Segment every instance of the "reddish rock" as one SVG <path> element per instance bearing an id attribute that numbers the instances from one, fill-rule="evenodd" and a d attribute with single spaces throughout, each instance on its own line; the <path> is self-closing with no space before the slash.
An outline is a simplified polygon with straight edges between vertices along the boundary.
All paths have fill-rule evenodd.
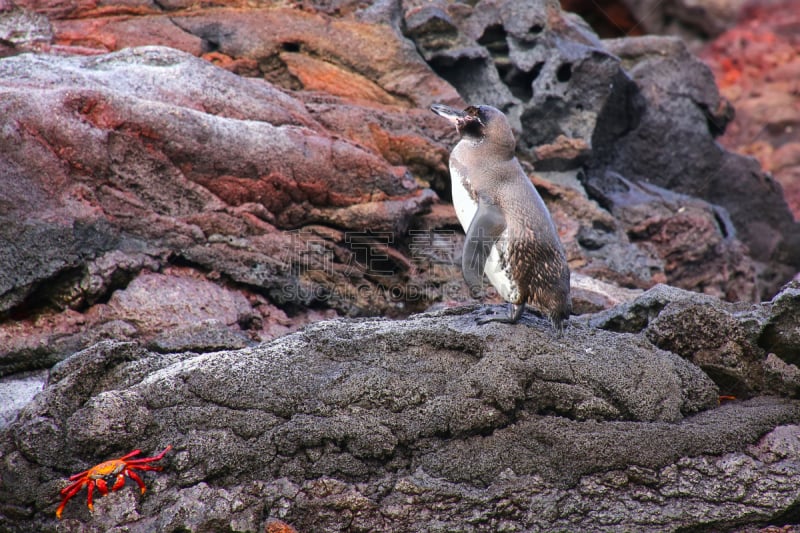
<path id="1" fill-rule="evenodd" d="M 267 520 L 265 527 L 265 533 L 298 533 L 296 529 L 287 523 L 283 521 L 278 519 L 271 518 Z"/>
<path id="2" fill-rule="evenodd" d="M 166 11 L 147 5 L 132 7 L 124 4 L 90 8 L 78 5 L 49 7 L 35 2 L 19 1 L 19 5 L 49 16 L 52 22 L 55 45 L 76 52 L 96 50 L 106 52 L 129 47 L 157 44 L 178 49 L 197 56 L 204 54 L 219 65 L 243 74 L 261 76 L 287 88 L 313 90 L 363 101 L 426 107 L 435 102 L 455 103 L 460 99 L 451 86 L 437 77 L 417 54 L 413 46 L 389 24 L 359 21 L 353 18 L 339 18 L 310 10 L 279 8 L 251 8 L 246 2 L 210 4 L 199 10 L 193 3 L 171 3 Z"/>
<path id="3" fill-rule="evenodd" d="M 721 35 L 701 51 L 701 56 L 713 70 L 722 93 L 736 108 L 736 116 L 719 141 L 728 148 L 757 158 L 765 170 L 769 171 L 782 186 L 788 203 L 796 220 L 800 220 L 800 31 L 800 3 L 796 0 L 784 0 L 763 6 L 754 1 L 746 6 L 737 25 Z"/>
<path id="4" fill-rule="evenodd" d="M 547 202 L 565 248 L 570 269 L 603 281 L 623 287 L 644 289 L 667 280 L 661 259 L 649 249 L 632 243 L 621 224 L 607 211 L 600 208 L 596 202 L 588 199 L 575 188 L 554 183 L 543 179 L 534 174 L 532 181 L 543 198 Z"/>
<path id="5" fill-rule="evenodd" d="M 447 2 L 365 6 L 353 1 L 255 8 L 246 2 L 55 2 L 21 1 L 0 6 L 0 34 L 10 56 L 26 50 L 49 50 L 52 54 L 22 55 L 0 62 L 1 112 L 7 119 L 0 136 L 0 236 L 6 244 L 0 276 L 0 364 L 5 370 L 46 366 L 102 338 L 136 339 L 159 351 L 206 350 L 270 338 L 323 316 L 404 315 L 430 307 L 469 301 L 459 269 L 463 236 L 449 204 L 448 152 L 456 141 L 456 131 L 426 109 L 433 102 L 465 105 L 455 88 L 436 74 L 453 77 L 465 97 L 485 99 L 501 93 L 515 102 L 508 114 L 525 127 L 521 157 L 536 161 L 538 170 L 573 169 L 635 125 L 634 87 L 623 71 L 639 61 L 636 45 L 621 64 L 587 28 L 548 3 L 530 11 L 512 2 L 484 10 Z M 749 298 L 748 259 L 721 230 L 707 204 L 628 219 L 572 188 L 534 177 L 557 222 L 573 271 L 631 289 L 667 282 L 733 298 Z M 614 304 L 628 293 L 583 284 L 583 311 Z M 692 58 L 674 49 L 658 67 L 665 77 Z M 459 78 L 459 65 L 481 60 L 481 80 Z M 768 223 L 767 236 L 760 256 L 768 259 L 782 235 Z M 775 155 L 776 165 L 792 165 L 796 155 L 790 142 Z M 713 117 L 725 116 L 707 91 L 698 91 Z M 599 134 L 591 125 L 601 112 L 610 114 Z M 635 144 L 620 160 L 632 162 L 642 147 Z M 570 60 L 575 40 L 583 44 L 581 60 Z M 548 97 L 568 102 L 551 115 Z M 28 33 L 3 37 L 5 29 L 18 27 Z M 188 292 L 181 304 L 171 289 Z M 627 213 L 653 208 L 647 202 Z M 701 227 L 703 240 L 690 237 Z M 165 47 L 119 48 L 155 44 Z M 694 128 L 697 116 L 684 119 Z"/>
<path id="6" fill-rule="evenodd" d="M 627 289 L 575 272 L 571 272 L 571 288 L 572 312 L 579 315 L 593 313 L 608 309 L 621 304 L 632 301 L 643 292 L 639 289 Z"/>
<path id="7" fill-rule="evenodd" d="M 132 323 L 138 330 L 147 332 L 167 330 L 182 324 L 214 319 L 230 326 L 235 326 L 248 320 L 247 316 L 252 312 L 249 304 L 244 295 L 239 292 L 228 290 L 195 274 L 189 269 L 169 269 L 162 273 L 144 273 L 132 281 L 125 289 L 114 292 L 107 304 L 107 312 L 122 320 Z"/>
<path id="8" fill-rule="evenodd" d="M 0 279 L 0 309 L 22 320 L 25 334 L 2 346 L 7 369 L 34 353 L 46 363 L 105 335 L 146 340 L 162 331 L 213 319 L 235 331 L 243 325 L 218 308 L 197 315 L 166 308 L 165 314 L 147 308 L 158 303 L 155 296 L 179 298 L 170 286 L 187 289 L 186 312 L 200 305 L 191 296 L 220 304 L 228 293 L 212 294 L 217 283 L 228 281 L 266 296 L 243 322 L 252 338 L 269 338 L 303 324 L 307 306 L 321 306 L 356 315 L 404 309 L 404 298 L 385 290 L 386 286 L 401 286 L 409 275 L 410 261 L 394 250 L 413 217 L 429 208 L 437 198 L 402 165 L 407 155 L 416 160 L 415 168 L 432 179 L 443 174 L 442 149 L 429 135 L 442 138 L 447 130 L 432 121 L 423 129 L 396 109 L 385 111 L 386 120 L 365 129 L 380 141 L 362 146 L 314 119 L 303 103 L 265 82 L 241 78 L 183 53 L 163 48 L 143 48 L 98 57 L 65 59 L 52 56 L 17 56 L 0 63 L 5 95 L 0 105 L 9 121 L 0 141 L 4 214 L 0 234 L 11 246 Z M 196 287 L 169 270 L 137 278 L 139 270 L 162 271 L 172 260 L 181 262 L 214 279 Z M 384 132 L 388 124 L 403 124 L 393 138 Z M 82 325 L 61 309 L 84 312 Z M 51 323 L 36 325 L 36 315 L 46 316 Z M 147 291 L 147 280 L 160 282 Z"/>

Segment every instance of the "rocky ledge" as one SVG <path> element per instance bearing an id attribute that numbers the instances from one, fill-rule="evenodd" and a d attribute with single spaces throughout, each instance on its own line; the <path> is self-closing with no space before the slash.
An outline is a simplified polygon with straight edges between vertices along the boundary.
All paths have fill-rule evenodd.
<path id="1" fill-rule="evenodd" d="M 716 530 L 790 520 L 798 513 L 800 473 L 800 402 L 794 400 L 800 379 L 792 362 L 799 352 L 800 286 L 787 287 L 771 304 L 743 307 L 660 285 L 627 305 L 571 322 L 562 338 L 555 337 L 546 321 L 529 314 L 517 325 L 476 326 L 476 320 L 491 309 L 472 306 L 416 315 L 406 320 L 340 319 L 312 324 L 301 331 L 255 347 L 202 354 L 193 352 L 157 353 L 130 342 L 103 341 L 53 367 L 48 385 L 2 434 L 0 476 L 5 531 L 142 531 L 206 530 L 261 531 L 269 518 L 279 518 L 304 531 L 345 531 Z M 129 487 L 100 498 L 90 514 L 82 492 L 68 503 L 61 523 L 55 517 L 56 495 L 69 474 L 135 448 L 156 452 L 172 444 L 161 473 L 147 473 L 148 491 L 143 497 Z M 741 388 L 757 388 L 767 381 L 784 395 L 720 402 L 720 389 L 700 367 L 717 370 L 713 375 L 742 374 Z M 740 355 L 728 349 L 732 330 L 739 333 Z M 698 365 L 676 354 L 685 351 Z"/>

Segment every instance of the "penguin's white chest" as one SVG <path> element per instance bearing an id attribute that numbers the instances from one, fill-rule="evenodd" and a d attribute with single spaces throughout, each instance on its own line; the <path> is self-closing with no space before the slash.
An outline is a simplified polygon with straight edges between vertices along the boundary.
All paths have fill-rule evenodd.
<path id="1" fill-rule="evenodd" d="M 460 172 L 456 165 L 450 164 L 451 184 L 451 190 L 453 205 L 458 219 L 462 227 L 466 233 L 472 220 L 477 212 L 478 204 L 471 196 L 468 189 L 465 185 L 468 181 L 468 178 Z"/>
<path id="2" fill-rule="evenodd" d="M 511 276 L 511 267 L 509 262 L 505 260 L 507 256 L 508 237 L 506 229 L 502 234 L 492 249 L 484 267 L 485 273 L 491 283 L 505 301 L 513 303 L 520 304 L 520 294 L 517 284 Z M 457 167 L 450 164 L 452 200 L 457 217 L 465 233 L 467 233 L 478 208 L 478 204 L 472 197 L 467 186 L 469 182 L 467 176 L 463 175 Z"/>

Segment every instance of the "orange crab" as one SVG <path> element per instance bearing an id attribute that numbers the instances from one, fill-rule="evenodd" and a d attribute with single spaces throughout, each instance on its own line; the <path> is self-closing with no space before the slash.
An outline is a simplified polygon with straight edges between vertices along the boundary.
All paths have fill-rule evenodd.
<path id="1" fill-rule="evenodd" d="M 125 476 L 131 478 L 139 485 L 142 495 L 147 490 L 140 476 L 136 474 L 133 470 L 150 471 L 161 471 L 163 467 L 147 464 L 160 460 L 173 447 L 169 444 L 162 452 L 155 456 L 137 459 L 130 459 L 142 452 L 137 449 L 122 457 L 103 462 L 87 470 L 71 476 L 69 480 L 74 482 L 59 492 L 64 497 L 56 511 L 56 517 L 60 519 L 66 503 L 87 484 L 88 508 L 93 511 L 93 493 L 95 486 L 104 495 L 108 495 L 109 489 L 106 478 L 112 476 L 117 476 L 110 490 L 115 491 L 123 487 L 125 483 Z"/>

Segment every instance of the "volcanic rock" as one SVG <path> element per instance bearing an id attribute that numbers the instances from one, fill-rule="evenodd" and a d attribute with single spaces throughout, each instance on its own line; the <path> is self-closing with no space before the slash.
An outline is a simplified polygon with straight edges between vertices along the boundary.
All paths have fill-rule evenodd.
<path id="1" fill-rule="evenodd" d="M 800 22 L 800 1 L 787 0 L 768 4 L 749 2 L 743 10 L 738 23 L 702 49 L 699 55 L 713 70 L 722 95 L 729 100 L 736 109 L 736 116 L 719 142 L 732 150 L 755 157 L 782 187 L 796 220 L 800 220 L 800 99 L 796 90 L 797 80 L 800 76 L 800 42 L 796 30 Z"/>
<path id="2" fill-rule="evenodd" d="M 456 87 L 467 102 L 486 102 L 506 111 L 518 133 L 520 151 L 534 162 L 538 171 L 585 169 L 582 181 L 590 189 L 590 196 L 598 200 L 614 190 L 605 190 L 607 173 L 617 174 L 635 183 L 648 183 L 702 199 L 727 209 L 736 231 L 735 237 L 745 244 L 756 261 L 758 298 L 769 298 L 797 271 L 800 261 L 793 252 L 800 233 L 777 184 L 750 159 L 725 151 L 715 141 L 730 120 L 733 110 L 719 95 L 710 70 L 690 54 L 683 43 L 676 38 L 646 37 L 599 41 L 579 19 L 561 12 L 554 2 L 490 2 L 471 8 L 458 3 L 404 4 L 406 30 L 432 68 Z M 728 261 L 739 286 L 717 289 L 733 298 L 752 298 L 751 287 L 741 286 L 741 278 L 753 275 L 753 266 L 740 263 L 745 250 L 734 243 Z"/>
<path id="3" fill-rule="evenodd" d="M 555 2 L 344 1 L 255 7 L 248 2 L 0 2 L 0 56 L 0 117 L 0 386 L 12 398 L 0 416 L 0 530 L 263 530 L 279 519 L 304 531 L 725 529 L 788 523 L 797 512 L 798 454 L 797 286 L 779 287 L 797 271 L 797 229 L 778 186 L 752 162 L 715 144 L 732 117 L 709 72 L 678 40 L 652 37 L 603 41 Z M 426 109 L 432 103 L 493 103 L 508 113 L 518 133 L 520 160 L 553 214 L 574 274 L 575 311 L 598 314 L 572 318 L 563 339 L 531 313 L 518 325 L 476 326 L 477 319 L 500 308 L 461 305 L 469 299 L 460 274 L 463 234 L 450 204 L 447 158 L 457 132 Z M 163 472 L 145 473 L 146 495 L 128 487 L 99 498 L 91 514 L 79 492 L 58 523 L 52 514 L 68 475 L 135 449 L 154 454 L 172 443 Z M 775 160 L 793 162 L 791 142 Z M 401 319 L 336 319 L 375 315 Z"/>
<path id="4" fill-rule="evenodd" d="M 718 385 L 722 394 L 745 398 L 763 394 L 779 394 L 795 397 L 800 393 L 800 380 L 797 371 L 798 328 L 800 313 L 797 282 L 791 282 L 771 302 L 755 306 L 749 304 L 724 302 L 714 298 L 662 285 L 649 290 L 634 300 L 598 314 L 590 318 L 591 325 L 604 329 L 622 332 L 642 332 L 654 345 L 678 354 L 700 366 Z"/>
<path id="5" fill-rule="evenodd" d="M 68 526 L 91 520 L 96 527 L 146 531 L 156 529 L 227 527 L 237 530 L 262 530 L 266 517 L 281 518 L 301 530 L 343 528 L 345 518 L 360 529 L 401 530 L 464 526 L 467 530 L 553 528 L 695 527 L 709 523 L 736 525 L 778 516 L 794 504 L 800 465 L 797 455 L 800 403 L 766 398 L 717 406 L 717 388 L 696 365 L 650 344 L 643 335 L 613 333 L 573 321 L 562 338 L 555 337 L 543 319 L 526 316 L 520 325 L 475 325 L 485 311 L 460 308 L 397 321 L 374 319 L 324 321 L 261 346 L 203 354 L 150 352 L 134 343 L 104 341 L 60 363 L 51 372 L 48 385 L 0 436 L 4 460 L 0 466 L 0 492 L 8 531 L 55 528 L 54 497 L 67 474 L 136 448 L 156 451 L 172 444 L 164 472 L 146 476 L 150 490 L 143 499 L 129 487 L 101 498 L 91 517 L 79 495 L 66 507 L 64 522 Z M 181 511 L 200 499 L 207 508 L 187 519 Z M 692 508 L 675 516 L 666 510 Z M 696 294 L 698 300 L 719 301 Z"/>
<path id="6" fill-rule="evenodd" d="M 708 68 L 688 54 L 683 44 L 674 38 L 644 37 L 607 42 L 609 49 L 621 58 L 646 100 L 646 110 L 637 128 L 601 150 L 608 162 L 589 174 L 589 180 L 600 180 L 609 168 L 633 181 L 645 181 L 673 191 L 698 197 L 725 208 L 729 214 L 736 230 L 736 237 L 746 245 L 759 270 L 759 293 L 762 298 L 770 298 L 797 269 L 792 251 L 799 230 L 784 199 L 779 185 L 768 175 L 763 173 L 754 160 L 724 150 L 714 140 L 724 129 L 730 118 L 727 104 L 720 99 Z M 668 152 L 659 149 L 665 142 L 672 147 Z M 667 72 L 682 72 L 681 78 Z"/>

